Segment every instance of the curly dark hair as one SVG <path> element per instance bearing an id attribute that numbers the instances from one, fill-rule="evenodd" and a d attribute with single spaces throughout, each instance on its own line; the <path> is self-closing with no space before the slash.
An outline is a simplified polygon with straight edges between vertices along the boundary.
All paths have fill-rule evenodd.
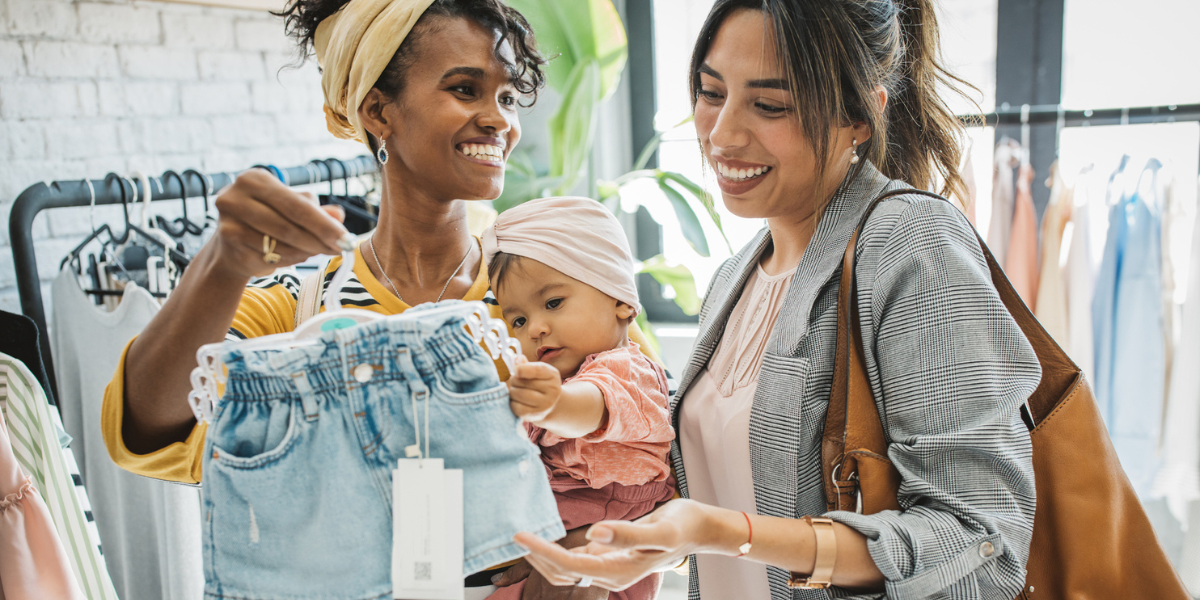
<path id="1" fill-rule="evenodd" d="M 435 0 L 423 14 L 373 86 L 390 97 L 395 97 L 402 91 L 406 73 L 419 57 L 419 40 L 434 18 L 465 18 L 501 34 L 494 51 L 496 58 L 510 69 L 517 91 L 530 99 L 528 103 L 522 102 L 522 106 L 530 106 L 536 101 L 538 93 L 546 82 L 542 67 L 546 62 L 537 49 L 534 33 L 522 14 L 499 0 Z M 350 0 L 290 0 L 284 9 L 275 15 L 285 17 L 285 31 L 298 42 L 301 62 L 312 55 L 315 33 L 320 23 L 343 8 Z M 501 46 L 505 40 L 509 42 L 515 54 L 515 64 L 502 55 Z"/>

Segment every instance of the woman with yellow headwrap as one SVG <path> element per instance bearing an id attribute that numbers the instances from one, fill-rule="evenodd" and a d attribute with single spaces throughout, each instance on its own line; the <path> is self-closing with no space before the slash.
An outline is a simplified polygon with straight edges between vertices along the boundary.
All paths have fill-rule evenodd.
<path id="1" fill-rule="evenodd" d="M 334 136 L 361 141 L 377 156 L 382 176 L 382 206 L 376 233 L 356 250 L 354 276 L 342 291 L 342 303 L 385 314 L 398 314 L 413 305 L 449 298 L 490 301 L 498 317 L 479 243 L 467 230 L 467 200 L 495 199 L 502 192 L 505 161 L 521 137 L 517 109 L 532 102 L 544 80 L 533 36 L 523 15 L 497 0 L 291 0 L 284 12 L 287 28 L 305 54 L 313 53 L 321 67 L 327 125 Z M 189 377 L 199 346 L 224 339 L 262 336 L 294 330 L 298 288 L 296 277 L 272 275 L 280 267 L 299 263 L 316 254 L 337 254 L 345 234 L 339 208 L 318 207 L 311 197 L 292 191 L 263 170 L 245 172 L 216 198 L 221 222 L 212 240 L 198 253 L 176 291 L 140 337 L 131 342 L 105 395 L 102 420 L 103 435 L 114 460 L 125 469 L 150 477 L 189 483 L 199 483 L 206 425 L 197 425 L 185 399 L 191 388 Z M 341 262 L 336 257 L 327 268 L 330 274 Z"/>

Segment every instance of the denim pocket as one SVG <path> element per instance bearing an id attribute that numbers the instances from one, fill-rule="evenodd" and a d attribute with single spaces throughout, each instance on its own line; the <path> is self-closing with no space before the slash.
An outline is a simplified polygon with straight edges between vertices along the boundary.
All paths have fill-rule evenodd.
<path id="1" fill-rule="evenodd" d="M 234 402 L 219 412 L 210 431 L 214 459 L 223 465 L 234 468 L 247 469 L 260 468 L 277 461 L 289 451 L 298 437 L 297 406 L 291 401 L 265 402 Z"/>
<path id="2" fill-rule="evenodd" d="M 456 405 L 479 404 L 507 397 L 507 386 L 499 380 L 495 364 L 480 351 L 437 370 L 434 375 L 435 397 L 444 402 Z"/>
<path id="3" fill-rule="evenodd" d="M 483 404 L 494 401 L 508 398 L 508 390 L 506 384 L 498 382 L 488 387 L 484 387 L 478 391 L 466 392 L 460 392 L 452 391 L 443 380 L 440 375 L 435 382 L 436 391 L 433 395 L 436 399 L 444 403 L 454 405 L 462 405 Z"/>

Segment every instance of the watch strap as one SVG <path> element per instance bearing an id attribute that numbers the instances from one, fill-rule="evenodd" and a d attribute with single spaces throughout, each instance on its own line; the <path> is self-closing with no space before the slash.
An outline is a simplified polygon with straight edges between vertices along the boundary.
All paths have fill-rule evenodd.
<path id="1" fill-rule="evenodd" d="M 788 583 L 789 587 L 797 589 L 825 589 L 831 587 L 833 573 L 837 555 L 837 542 L 832 520 L 828 518 L 805 516 L 803 520 L 811 525 L 816 536 L 815 553 L 815 562 L 812 574 L 806 577 L 792 573 Z"/>

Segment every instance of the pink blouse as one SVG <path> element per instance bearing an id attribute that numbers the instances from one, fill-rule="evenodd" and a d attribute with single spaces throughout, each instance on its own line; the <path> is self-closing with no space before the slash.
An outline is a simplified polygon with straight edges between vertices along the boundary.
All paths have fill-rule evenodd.
<path id="1" fill-rule="evenodd" d="M 627 346 L 589 356 L 574 376 L 562 382 L 588 382 L 598 387 L 602 392 L 608 415 L 606 424 L 594 432 L 580 438 L 563 438 L 526 422 L 525 426 L 531 440 L 541 447 L 542 459 L 550 476 L 552 489 L 557 492 L 578 487 L 577 481 L 596 489 L 615 483 L 629 486 L 666 481 L 671 475 L 667 459 L 674 436 L 670 421 L 666 376 L 661 367 L 642 353 L 638 345 L 630 340 Z"/>
<path id="2" fill-rule="evenodd" d="M 728 326 L 705 371 L 700 373 L 684 397 L 680 417 L 680 443 L 687 475 L 689 496 L 697 501 L 751 514 L 757 513 L 749 452 L 749 422 L 759 372 L 770 335 L 791 282 L 794 269 L 778 275 L 767 275 L 760 266 L 747 282 L 739 301 L 730 315 Z M 718 555 L 697 555 L 699 592 L 705 598 L 770 599 L 770 593 L 765 564 Z"/>

